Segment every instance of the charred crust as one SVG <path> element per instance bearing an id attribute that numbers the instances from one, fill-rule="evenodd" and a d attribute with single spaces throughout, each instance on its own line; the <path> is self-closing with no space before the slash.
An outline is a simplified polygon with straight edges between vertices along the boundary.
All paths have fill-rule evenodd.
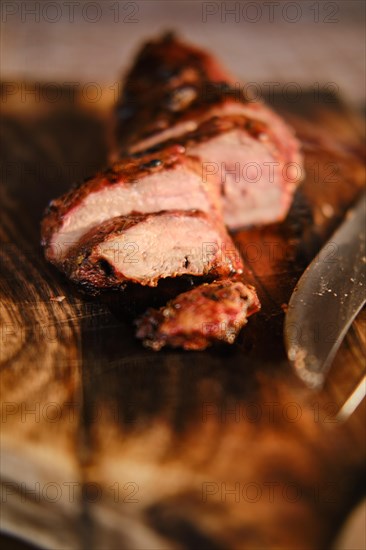
<path id="1" fill-rule="evenodd" d="M 47 246 L 51 239 L 53 234 L 62 226 L 63 218 L 70 210 L 78 205 L 89 193 L 101 190 L 107 186 L 116 184 L 127 185 L 134 183 L 138 179 L 147 175 L 152 171 L 156 171 L 164 169 L 173 169 L 183 161 L 184 149 L 175 143 L 161 150 L 142 154 L 135 158 L 128 157 L 120 159 L 109 168 L 93 177 L 90 177 L 75 186 L 69 191 L 57 199 L 52 201 L 46 209 L 42 223 L 41 234 L 42 242 Z"/>
<path id="2" fill-rule="evenodd" d="M 105 259 L 101 259 L 99 260 L 98 261 L 99 267 L 104 273 L 106 277 L 109 277 L 114 275 L 114 270 L 110 263 L 106 260 Z"/>
<path id="3" fill-rule="evenodd" d="M 219 299 L 216 294 L 215 294 L 211 292 L 202 292 L 202 295 L 215 302 L 218 302 L 219 300 Z"/>
<path id="4" fill-rule="evenodd" d="M 239 280 L 228 278 L 218 282 L 206 283 L 177 296 L 160 309 L 149 308 L 135 323 L 137 328 L 136 336 L 142 340 L 144 345 L 156 351 L 167 345 L 174 348 L 179 347 L 186 349 L 202 350 L 217 342 L 232 344 L 240 330 L 247 323 L 247 317 L 256 312 L 259 308 L 258 298 L 253 288 L 246 286 Z M 187 315 L 191 317 L 191 322 L 187 322 Z"/>

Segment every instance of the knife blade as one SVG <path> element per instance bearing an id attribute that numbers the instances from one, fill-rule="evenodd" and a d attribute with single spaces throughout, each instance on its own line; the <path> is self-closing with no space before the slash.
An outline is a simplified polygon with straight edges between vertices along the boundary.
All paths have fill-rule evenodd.
<path id="1" fill-rule="evenodd" d="M 311 388 L 318 389 L 322 386 L 333 359 L 352 322 L 366 302 L 365 283 L 366 254 L 365 249 L 365 228 L 366 192 L 356 206 L 347 213 L 346 219 L 307 268 L 298 282 L 290 299 L 286 316 L 284 334 L 288 358 L 298 376 Z"/>

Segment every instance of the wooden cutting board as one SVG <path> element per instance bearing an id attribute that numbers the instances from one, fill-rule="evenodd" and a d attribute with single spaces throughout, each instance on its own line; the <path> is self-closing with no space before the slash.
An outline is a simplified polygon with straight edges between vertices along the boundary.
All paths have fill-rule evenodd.
<path id="1" fill-rule="evenodd" d="M 131 323 L 122 310 L 82 297 L 61 275 L 44 261 L 39 244 L 39 219 L 49 200 L 106 164 L 111 98 L 97 105 L 85 105 L 77 91 L 60 88 L 57 101 L 50 101 L 47 93 L 26 102 L 14 96 L 3 103 L 1 171 L 1 293 L 2 443 L 1 482 L 3 509 L 0 528 L 46 548 L 99 548 L 153 549 L 161 548 L 250 549 L 259 548 L 316 549 L 329 547 L 346 515 L 361 496 L 365 455 L 364 402 L 346 424 L 337 423 L 333 416 L 363 375 L 365 350 L 364 313 L 355 321 L 337 356 L 323 392 L 311 393 L 296 379 L 286 360 L 283 342 L 284 311 L 295 284 L 308 263 L 359 194 L 364 181 L 361 146 L 362 124 L 335 96 L 306 92 L 300 97 L 272 97 L 273 104 L 296 128 L 304 146 L 307 176 L 284 223 L 237 234 L 235 238 L 246 262 L 248 282 L 255 284 L 263 306 L 231 348 L 215 348 L 199 353 L 167 350 L 157 353 L 144 349 L 134 338 Z"/>

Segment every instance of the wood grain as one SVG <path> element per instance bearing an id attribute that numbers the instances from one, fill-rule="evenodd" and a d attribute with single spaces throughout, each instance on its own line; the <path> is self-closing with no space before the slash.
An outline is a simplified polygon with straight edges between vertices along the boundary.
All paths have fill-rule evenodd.
<path id="1" fill-rule="evenodd" d="M 334 422 L 334 414 L 362 375 L 365 349 L 364 312 L 356 320 L 338 354 L 324 390 L 317 394 L 308 391 L 296 378 L 287 364 L 283 343 L 284 308 L 302 271 L 357 197 L 364 182 L 358 122 L 337 99 L 326 97 L 315 106 L 310 93 L 294 104 L 275 97 L 275 106 L 293 121 L 303 142 L 308 176 L 285 223 L 235 235 L 246 264 L 248 281 L 256 285 L 263 305 L 261 315 L 254 316 L 233 347 L 212 349 L 202 353 L 167 351 L 156 354 L 142 348 L 124 311 L 79 296 L 71 285 L 43 260 L 39 245 L 39 220 L 48 200 L 105 164 L 108 136 L 108 114 L 91 112 L 75 98 L 63 104 L 22 110 L 21 118 L 11 110 L 3 117 L 2 188 L 1 270 L 2 464 L 1 478 L 3 502 L 2 528 L 48 548 L 193 548 L 222 549 L 287 548 L 316 549 L 329 547 L 343 519 L 361 494 L 364 456 L 364 403 L 344 426 Z"/>

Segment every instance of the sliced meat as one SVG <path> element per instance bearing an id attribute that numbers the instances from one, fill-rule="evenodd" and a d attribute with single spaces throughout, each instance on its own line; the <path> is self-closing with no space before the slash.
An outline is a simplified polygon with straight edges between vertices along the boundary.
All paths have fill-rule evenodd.
<path id="1" fill-rule="evenodd" d="M 197 134 L 210 135 L 210 139 L 192 141 L 187 148 L 187 153 L 199 157 L 202 163 L 203 181 L 216 178 L 222 198 L 224 221 L 230 230 L 236 230 L 244 226 L 270 223 L 284 218 L 290 206 L 298 180 L 298 167 L 285 166 L 279 152 L 274 143 L 272 129 L 259 122 L 237 115 L 229 117 L 213 119 L 203 124 L 197 129 Z"/>
<path id="2" fill-rule="evenodd" d="M 187 350 L 202 350 L 216 342 L 224 342 L 232 344 L 243 326 L 247 323 L 247 318 L 261 308 L 254 288 L 232 279 L 223 279 L 223 280 L 201 285 L 189 291 L 179 295 L 165 306 L 159 309 L 149 309 L 137 322 L 137 337 L 143 340 L 144 345 L 158 352 L 163 346 L 181 347 Z"/>
<path id="3" fill-rule="evenodd" d="M 210 189 L 215 187 L 222 200 L 224 221 L 230 230 L 235 230 L 244 226 L 255 225 L 260 219 L 262 224 L 283 219 L 287 213 L 298 181 L 300 166 L 283 165 L 282 157 L 274 143 L 272 129 L 262 122 L 253 120 L 241 115 L 228 115 L 224 117 L 214 117 L 200 124 L 195 131 L 189 132 L 180 138 L 180 143 L 185 149 L 187 156 L 200 159 L 202 183 L 210 185 Z M 154 147 L 167 147 L 176 140 L 170 140 Z"/>
<path id="4" fill-rule="evenodd" d="M 61 267 L 71 279 L 90 293 L 95 294 L 102 290 L 122 288 L 128 283 L 136 283 L 153 287 L 162 279 L 170 277 L 187 276 L 216 278 L 242 272 L 242 262 L 231 240 L 219 222 L 213 216 L 197 211 L 172 211 L 116 217 L 84 235 L 76 246 L 70 249 Z"/>
<path id="5" fill-rule="evenodd" d="M 198 118 L 206 115 L 207 110 L 224 102 L 226 97 L 235 96 L 239 93 L 228 84 L 232 79 L 211 55 L 200 49 L 179 41 L 171 32 L 155 40 L 147 42 L 141 49 L 132 67 L 125 80 L 121 97 L 117 105 L 117 139 L 122 148 L 163 131 L 164 140 L 184 132 L 186 128 L 194 129 Z"/>
<path id="6" fill-rule="evenodd" d="M 228 278 L 242 273 L 243 267 L 238 253 L 226 230 L 224 222 L 232 229 L 251 224 L 272 221 L 285 215 L 294 186 L 280 170 L 289 158 L 294 159 L 298 153 L 297 141 L 282 120 L 262 105 L 252 105 L 236 90 L 232 80 L 208 54 L 180 43 L 169 35 L 161 40 L 148 44 L 140 55 L 127 80 L 122 101 L 119 106 L 119 160 L 109 169 L 86 181 L 51 203 L 42 224 L 42 238 L 47 257 L 85 291 L 92 294 L 129 287 L 150 291 L 167 283 L 176 281 L 175 293 L 183 290 L 182 280 L 192 284 L 209 283 L 181 294 L 161 310 L 146 314 L 139 324 L 139 335 L 155 350 L 165 345 L 180 346 L 186 349 L 203 349 L 215 341 L 233 342 L 248 316 L 259 309 L 259 303 L 253 288 Z M 264 172 L 264 167 L 274 163 L 273 182 Z"/>
<path id="7" fill-rule="evenodd" d="M 51 203 L 42 224 L 42 235 L 47 258 L 55 263 L 61 263 L 68 252 L 87 232 L 112 218 L 129 215 L 133 212 L 150 213 L 166 210 L 187 210 L 198 209 L 221 218 L 221 208 L 218 192 L 209 179 L 202 180 L 202 168 L 198 160 L 185 156 L 183 147 L 171 145 L 158 153 L 143 155 L 137 159 L 129 158 L 120 160 L 106 171 L 95 176 Z"/>
<path id="8" fill-rule="evenodd" d="M 211 163 L 218 168 L 217 181 L 221 188 L 225 223 L 233 230 L 250 225 L 270 223 L 283 219 L 287 213 L 295 188 L 303 177 L 302 160 L 298 142 L 291 128 L 277 115 L 261 102 L 254 102 L 243 95 L 240 85 L 207 53 L 177 40 L 173 35 L 165 35 L 160 39 L 147 43 L 142 49 L 126 80 L 124 90 L 118 105 L 117 144 L 118 154 L 138 153 L 153 148 L 157 149 L 165 147 L 167 143 L 187 143 L 187 136 L 194 134 L 198 136 L 214 120 L 241 117 L 244 122 L 240 135 L 231 133 L 232 128 L 223 121 L 220 132 L 212 136 L 212 144 L 205 139 L 204 146 L 187 149 L 188 154 L 194 154 L 204 163 Z M 232 171 L 241 173 L 235 179 L 229 175 Z M 255 129 L 261 127 L 261 132 L 249 131 L 250 126 Z M 221 185 L 224 178 L 227 185 Z M 223 135 L 230 132 L 230 136 Z"/>

